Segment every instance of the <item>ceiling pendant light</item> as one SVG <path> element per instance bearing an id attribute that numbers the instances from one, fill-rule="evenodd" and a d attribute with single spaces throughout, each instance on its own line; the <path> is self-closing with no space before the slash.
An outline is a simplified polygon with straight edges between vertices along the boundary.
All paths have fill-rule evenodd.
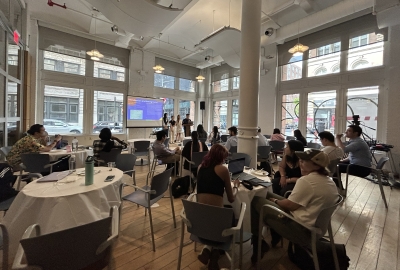
<path id="1" fill-rule="evenodd" d="M 105 56 L 99 52 L 96 47 L 96 39 L 95 41 L 95 48 L 89 51 L 87 51 L 87 56 L 88 54 L 91 58 L 91 60 L 96 61 L 101 61 L 99 60 Z M 96 19 L 95 21 L 95 36 L 96 34 Z"/>
<path id="2" fill-rule="evenodd" d="M 293 56 L 302 56 L 304 52 L 308 50 L 309 48 L 308 46 L 304 45 L 299 42 L 299 21 L 298 24 L 298 41 L 296 45 L 288 50 L 289 53 L 293 54 Z"/>
<path id="3" fill-rule="evenodd" d="M 204 76 L 200 75 L 196 77 L 197 81 L 200 82 L 204 82 L 202 81 L 206 78 Z"/>
<path id="4" fill-rule="evenodd" d="M 153 68 L 153 69 L 155 72 L 155 73 L 159 74 L 164 73 L 162 72 L 166 69 L 164 68 L 159 64 L 156 64 Z M 158 54 L 160 51 L 160 42 L 161 32 L 159 35 L 159 39 Z"/>

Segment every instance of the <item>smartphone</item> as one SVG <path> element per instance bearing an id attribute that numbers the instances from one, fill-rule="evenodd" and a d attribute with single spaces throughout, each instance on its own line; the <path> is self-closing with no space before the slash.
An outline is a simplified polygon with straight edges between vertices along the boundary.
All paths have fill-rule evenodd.
<path id="1" fill-rule="evenodd" d="M 103 181 L 108 182 L 109 182 L 113 180 L 115 176 L 114 175 L 111 175 L 107 176 L 107 178 Z"/>

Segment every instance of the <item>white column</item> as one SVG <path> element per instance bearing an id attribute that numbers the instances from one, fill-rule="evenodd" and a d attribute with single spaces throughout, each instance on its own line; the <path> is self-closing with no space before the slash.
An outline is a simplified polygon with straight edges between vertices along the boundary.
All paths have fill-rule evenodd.
<path id="1" fill-rule="evenodd" d="M 241 42 L 240 79 L 239 106 L 239 117 L 238 152 L 249 154 L 252 158 L 251 167 L 256 168 L 257 156 L 257 148 L 258 102 L 260 74 L 259 70 L 260 54 L 260 37 L 261 17 L 260 13 L 261 9 L 261 0 L 243 0 L 242 3 Z"/>

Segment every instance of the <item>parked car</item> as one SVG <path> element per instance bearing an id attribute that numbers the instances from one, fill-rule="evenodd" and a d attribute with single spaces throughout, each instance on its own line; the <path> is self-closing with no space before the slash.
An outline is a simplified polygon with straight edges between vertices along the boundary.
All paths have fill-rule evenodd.
<path id="1" fill-rule="evenodd" d="M 63 121 L 54 119 L 43 119 L 43 124 L 46 130 L 49 134 L 65 134 L 69 133 L 80 134 L 82 133 L 82 128 L 78 126 L 74 125 L 71 125 Z"/>
<path id="2" fill-rule="evenodd" d="M 121 133 L 123 128 L 123 124 L 121 122 L 103 121 L 97 121 L 93 126 L 93 133 L 100 133 L 100 131 L 104 128 L 109 128 L 113 131 L 119 133 Z"/>

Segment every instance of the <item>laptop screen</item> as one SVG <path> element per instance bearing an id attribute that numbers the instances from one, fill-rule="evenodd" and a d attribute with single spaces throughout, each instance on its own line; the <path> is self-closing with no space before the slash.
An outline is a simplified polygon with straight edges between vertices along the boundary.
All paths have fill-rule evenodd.
<path id="1" fill-rule="evenodd" d="M 244 169 L 245 163 L 245 158 L 238 158 L 240 159 L 231 160 L 229 161 L 228 168 L 229 172 L 230 172 L 234 175 L 240 173 L 242 173 Z"/>

